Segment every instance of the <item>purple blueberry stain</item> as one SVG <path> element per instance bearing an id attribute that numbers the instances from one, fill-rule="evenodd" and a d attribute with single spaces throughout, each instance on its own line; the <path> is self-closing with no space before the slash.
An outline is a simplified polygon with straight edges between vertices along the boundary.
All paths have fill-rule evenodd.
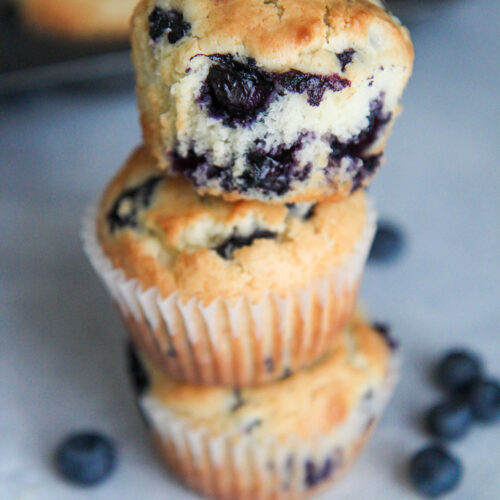
<path id="1" fill-rule="evenodd" d="M 221 119 L 226 126 L 233 127 L 250 125 L 268 108 L 272 101 L 288 92 L 306 94 L 308 102 L 311 106 L 319 106 L 327 89 L 337 93 L 350 85 L 350 81 L 336 74 L 326 75 L 318 75 L 292 70 L 282 73 L 266 71 L 258 67 L 254 59 L 250 58 L 239 61 L 229 54 L 215 54 L 208 56 L 213 62 L 205 80 L 202 84 L 197 101 L 201 107 L 207 111 L 212 118 Z"/>
<path id="2" fill-rule="evenodd" d="M 307 487 L 309 488 L 313 488 L 317 486 L 321 483 L 329 479 L 334 471 L 334 465 L 333 461 L 331 457 L 327 457 L 323 463 L 318 463 L 312 460 L 307 460 L 304 465 L 305 472 L 305 476 L 304 480 Z"/>
<path id="3" fill-rule="evenodd" d="M 259 230 L 259 229 L 247 236 L 242 236 L 236 233 L 232 235 L 216 247 L 214 249 L 220 257 L 227 260 L 233 258 L 235 250 L 247 246 L 251 246 L 256 239 L 276 239 L 276 233 L 266 230 Z"/>
<path id="4" fill-rule="evenodd" d="M 257 428 L 262 425 L 262 421 L 260 418 L 256 418 L 248 423 L 249 424 L 246 424 L 243 430 L 245 434 L 250 434 Z"/>
<path id="5" fill-rule="evenodd" d="M 136 228 L 138 224 L 138 215 L 140 211 L 150 206 L 155 189 L 159 183 L 165 177 L 159 176 L 154 176 L 149 178 L 143 183 L 137 186 L 125 189 L 115 201 L 108 213 L 106 217 L 112 234 L 116 229 L 123 229 L 127 227 Z"/>
<path id="6" fill-rule="evenodd" d="M 283 195 L 289 191 L 295 181 L 303 182 L 309 177 L 312 165 L 308 164 L 303 167 L 298 166 L 298 155 L 304 144 L 304 140 L 310 134 L 302 133 L 292 145 L 281 144 L 271 149 L 267 149 L 261 141 L 256 141 L 253 146 L 245 155 L 250 167 L 241 175 L 235 177 L 230 166 L 215 166 L 205 157 L 197 155 L 191 150 L 185 158 L 174 154 L 172 164 L 174 170 L 190 180 L 197 186 L 202 186 L 213 180 L 217 180 L 222 189 L 228 192 L 235 191 L 244 193 L 250 190 L 256 190 L 266 196 L 271 195 Z"/>
<path id="7" fill-rule="evenodd" d="M 264 360 L 264 365 L 266 369 L 267 372 L 271 372 L 270 373 L 274 371 L 274 361 L 272 357 L 266 357 Z"/>
<path id="8" fill-rule="evenodd" d="M 339 61 L 341 65 L 341 71 L 344 72 L 347 65 L 351 63 L 352 61 L 353 56 L 356 52 L 353 48 L 349 48 L 340 53 L 336 53 L 336 56 Z"/>
<path id="9" fill-rule="evenodd" d="M 294 217 L 300 217 L 303 221 L 307 221 L 311 219 L 315 215 L 316 203 L 312 203 L 304 210 L 301 204 L 293 203 L 287 203 L 286 206 L 290 215 Z"/>
<path id="10" fill-rule="evenodd" d="M 236 411 L 244 405 L 245 403 L 242 397 L 240 389 L 236 388 L 237 389 L 233 389 L 233 394 L 234 400 L 231 406 L 231 412 L 235 412 Z"/>
<path id="11" fill-rule="evenodd" d="M 153 42 L 156 42 L 166 34 L 169 43 L 174 44 L 185 36 L 190 31 L 191 25 L 185 21 L 182 13 L 175 10 L 165 10 L 159 7 L 155 7 L 148 18 L 149 35 Z"/>

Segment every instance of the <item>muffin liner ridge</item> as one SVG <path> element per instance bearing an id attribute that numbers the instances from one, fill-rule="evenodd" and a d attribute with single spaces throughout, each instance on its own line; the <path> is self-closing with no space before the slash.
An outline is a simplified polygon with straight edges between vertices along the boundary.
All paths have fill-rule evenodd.
<path id="1" fill-rule="evenodd" d="M 192 427 L 183 419 L 174 415 L 157 400 L 149 394 L 139 398 L 139 407 L 152 433 L 155 444 L 164 462 L 185 484 L 203 495 L 221 500 L 299 500 L 315 494 L 336 482 L 347 472 L 373 431 L 390 399 L 399 376 L 400 361 L 398 353 L 392 352 L 383 386 L 377 390 L 368 405 L 361 401 L 356 409 L 340 427 L 330 434 L 319 434 L 303 442 L 292 435 L 283 441 L 271 437 L 253 441 L 251 437 L 240 433 L 224 433 L 211 436 L 206 430 Z"/>
<path id="2" fill-rule="evenodd" d="M 325 276 L 313 279 L 307 287 L 290 290 L 284 298 L 271 290 L 255 303 L 245 296 L 233 300 L 218 298 L 205 306 L 197 296 L 183 302 L 177 292 L 163 298 L 155 286 L 145 290 L 136 279 L 127 279 L 122 270 L 114 267 L 103 251 L 97 239 L 95 223 L 99 203 L 91 204 L 83 220 L 81 235 L 85 252 L 94 268 L 115 302 L 134 343 L 160 369 L 178 380 L 207 385 L 241 386 L 258 384 L 285 376 L 315 361 L 323 355 L 349 320 L 355 307 L 359 284 L 376 227 L 376 214 L 371 202 L 367 200 L 365 227 L 351 254 L 346 257 L 341 265 L 333 268 Z"/>

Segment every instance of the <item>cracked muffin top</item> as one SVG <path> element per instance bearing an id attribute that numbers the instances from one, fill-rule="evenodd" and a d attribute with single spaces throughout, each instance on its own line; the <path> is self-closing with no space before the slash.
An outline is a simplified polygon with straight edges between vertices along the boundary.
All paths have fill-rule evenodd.
<path id="1" fill-rule="evenodd" d="M 352 427 L 361 426 L 357 431 L 362 432 L 365 425 L 374 419 L 390 389 L 392 349 L 377 329 L 355 317 L 352 324 L 343 331 L 340 341 L 335 343 L 331 351 L 315 364 L 279 381 L 253 388 L 234 389 L 217 387 L 204 387 L 178 382 L 160 372 L 132 352 L 131 372 L 135 386 L 147 415 L 154 418 L 160 426 L 165 411 L 177 419 L 185 420 L 190 427 L 202 429 L 213 437 L 224 433 L 247 436 L 257 440 L 268 437 L 287 440 L 294 436 L 300 439 L 308 440 L 318 435 L 330 435 L 336 431 L 351 434 Z"/>
<path id="2" fill-rule="evenodd" d="M 133 17 L 138 29 L 144 19 L 148 19 L 150 39 L 155 42 L 166 32 L 170 44 L 174 44 L 181 40 L 185 43 L 194 45 L 202 53 L 238 53 L 243 56 L 250 57 L 272 70 L 282 71 L 291 65 L 301 64 L 301 69 L 321 73 L 323 69 L 332 70 L 332 47 L 338 51 L 333 53 L 339 72 L 343 72 L 351 60 L 353 53 L 350 46 L 345 45 L 346 52 L 338 52 L 341 38 L 345 44 L 352 42 L 374 52 L 378 58 L 385 52 L 394 64 L 403 64 L 410 67 L 413 59 L 413 51 L 408 32 L 387 9 L 383 0 L 150 0 L 141 0 Z"/>
<path id="3" fill-rule="evenodd" d="M 290 287 L 303 287 L 316 277 L 322 277 L 335 267 L 346 264 L 361 242 L 371 238 L 374 224 L 374 215 L 361 190 L 343 202 L 323 202 L 315 204 L 268 204 L 252 201 L 228 202 L 216 197 L 198 195 L 187 181 L 180 178 L 170 178 L 157 168 L 153 159 L 145 148 L 138 148 L 103 193 L 97 217 L 97 235 L 103 251 L 114 267 L 122 269 L 128 279 L 136 278 L 144 289 L 156 286 L 163 297 L 177 291 L 183 300 L 195 296 L 207 303 L 217 297 L 235 299 L 243 295 L 257 301 L 269 290 L 285 296 Z"/>

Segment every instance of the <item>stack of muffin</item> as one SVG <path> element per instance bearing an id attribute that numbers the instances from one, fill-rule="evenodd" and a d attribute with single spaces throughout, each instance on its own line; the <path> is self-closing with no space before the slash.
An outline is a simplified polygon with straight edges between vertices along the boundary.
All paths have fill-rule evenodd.
<path id="1" fill-rule="evenodd" d="M 142 0 L 134 12 L 132 42 L 145 144 L 134 152 L 85 221 L 84 240 L 87 253 L 118 306 L 131 337 L 130 365 L 140 407 L 167 464 L 183 481 L 202 494 L 219 499 L 300 499 L 338 479 L 350 464 L 379 418 L 394 383 L 394 346 L 383 329 L 372 326 L 353 315 L 359 283 L 375 229 L 375 212 L 362 189 L 375 173 L 412 66 L 413 52 L 408 33 L 378 0 Z"/>

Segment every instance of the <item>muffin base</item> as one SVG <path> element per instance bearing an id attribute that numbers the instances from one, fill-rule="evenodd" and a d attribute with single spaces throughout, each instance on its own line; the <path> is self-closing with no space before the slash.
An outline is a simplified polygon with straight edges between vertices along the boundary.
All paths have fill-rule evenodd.
<path id="1" fill-rule="evenodd" d="M 271 439 L 253 443 L 250 438 L 229 435 L 209 436 L 204 430 L 190 428 L 186 423 L 175 417 L 150 396 L 140 399 L 139 407 L 150 427 L 154 444 L 167 467 L 188 487 L 204 496 L 218 500 L 299 500 L 308 498 L 331 486 L 346 474 L 372 433 L 392 393 L 399 370 L 397 355 L 392 354 L 393 358 L 383 387 L 377 391 L 369 408 L 358 408 L 346 421 L 343 428 L 334 435 L 323 435 L 315 437 L 304 443 L 291 436 L 284 442 Z"/>
<path id="2" fill-rule="evenodd" d="M 320 358 L 332 344 L 349 320 L 354 309 L 363 269 L 375 230 L 376 213 L 371 206 L 367 207 L 365 227 L 354 249 L 341 266 L 331 269 L 323 277 L 317 278 L 305 287 L 292 290 L 284 297 L 270 291 L 257 304 L 244 296 L 232 301 L 219 298 L 206 305 L 196 296 L 185 302 L 175 293 L 163 298 L 156 286 L 144 290 L 136 279 L 127 279 L 122 271 L 113 267 L 101 248 L 96 236 L 95 225 L 96 206 L 93 206 L 84 219 L 82 235 L 85 250 L 91 262 L 112 296 L 134 343 L 157 368 L 178 380 L 207 385 L 244 386 L 260 384 L 286 376 Z"/>

